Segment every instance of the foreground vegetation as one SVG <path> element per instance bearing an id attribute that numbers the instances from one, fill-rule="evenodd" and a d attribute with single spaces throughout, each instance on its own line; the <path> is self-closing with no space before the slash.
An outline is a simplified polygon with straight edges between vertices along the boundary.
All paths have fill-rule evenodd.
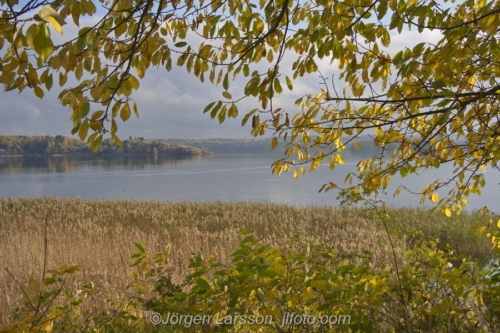
<path id="1" fill-rule="evenodd" d="M 391 218 L 382 225 L 367 208 L 298 207 L 268 203 L 165 203 L 153 201 L 60 199 L 54 197 L 0 199 L 0 248 L 3 266 L 0 283 L 4 296 L 0 300 L 2 326 L 18 323 L 17 330 L 74 331 L 90 330 L 130 332 L 143 331 L 234 331 L 245 328 L 240 325 L 164 325 L 152 326 L 147 319 L 151 312 L 227 316 L 270 315 L 280 319 L 285 312 L 351 316 L 351 325 L 297 325 L 295 331 L 381 331 L 436 332 L 448 331 L 495 332 L 499 330 L 499 286 L 492 277 L 480 272 L 482 265 L 458 256 L 462 255 L 484 260 L 490 258 L 491 242 L 483 235 L 472 232 L 486 220 L 478 214 L 470 213 L 450 218 L 419 209 L 400 208 L 389 211 Z M 269 326 L 248 326 L 251 331 L 288 332 L 291 327 Z M 457 251 L 453 254 L 445 247 L 448 243 Z M 438 245 L 426 241 L 442 238 Z M 14 280 L 24 287 L 22 294 Z M 388 239 L 387 230 L 394 236 Z"/>

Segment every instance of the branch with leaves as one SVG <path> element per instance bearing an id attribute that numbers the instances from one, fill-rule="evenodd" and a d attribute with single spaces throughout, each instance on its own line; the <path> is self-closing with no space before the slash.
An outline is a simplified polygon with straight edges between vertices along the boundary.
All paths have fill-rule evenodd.
<path id="1" fill-rule="evenodd" d="M 500 46 L 497 41 L 500 24 L 500 2 L 470 1 L 447 5 L 430 1 L 369 1 L 301 2 L 289 0 L 261 1 L 218 0 L 209 2 L 185 0 L 93 1 L 30 1 L 25 4 L 4 0 L 0 0 L 0 47 L 7 45 L 1 63 L 0 83 L 8 90 L 31 90 L 40 98 L 58 82 L 64 89 L 59 96 L 61 103 L 71 109 L 72 133 L 77 134 L 96 151 L 107 132 L 119 144 L 118 123 L 129 119 L 133 110 L 137 117 L 140 110 L 132 98 L 150 67 L 163 67 L 168 71 L 174 66 L 184 67 L 189 74 L 223 87 L 222 98 L 209 104 L 203 111 L 221 122 L 238 116 L 239 101 L 255 99 L 255 107 L 243 116 L 242 124 L 251 123 L 254 137 L 273 131 L 272 147 L 276 147 L 280 137 L 286 142 L 288 158 L 273 164 L 273 172 L 293 171 L 296 178 L 305 173 L 305 164 L 312 172 L 328 158 L 330 169 L 343 162 L 342 152 L 348 142 L 359 148 L 359 136 L 367 133 L 382 152 L 358 164 L 358 172 L 345 180 L 350 183 L 341 194 L 367 196 L 386 189 L 393 176 L 398 172 L 402 177 L 453 162 L 455 169 L 448 179 L 430 185 L 418 191 L 423 199 L 437 203 L 446 214 L 463 210 L 469 194 L 478 193 L 485 183 L 483 174 L 486 167 L 496 168 L 500 155 L 498 140 L 500 119 L 498 113 Z M 298 97 L 296 111 L 291 112 L 274 102 L 285 86 L 292 92 L 294 82 L 307 75 L 318 73 L 323 81 L 316 94 Z M 407 34 L 408 30 L 422 32 L 439 31 L 438 41 L 405 46 L 393 51 L 392 36 Z M 64 24 L 79 25 L 78 36 L 63 36 L 63 42 L 55 46 L 50 30 L 62 33 Z M 329 83 L 318 63 L 327 59 L 340 74 Z M 240 92 L 230 90 L 231 81 L 242 75 L 246 83 Z M 455 186 L 449 196 L 439 199 L 436 191 L 447 184 Z M 98 22 L 88 27 L 80 27 L 81 19 L 99 14 Z M 74 87 L 67 87 L 68 77 L 72 73 L 79 83 Z M 340 96 L 336 87 L 341 83 L 346 86 Z M 285 56 L 292 68 L 282 65 Z M 338 186 L 329 183 L 326 189 Z"/>

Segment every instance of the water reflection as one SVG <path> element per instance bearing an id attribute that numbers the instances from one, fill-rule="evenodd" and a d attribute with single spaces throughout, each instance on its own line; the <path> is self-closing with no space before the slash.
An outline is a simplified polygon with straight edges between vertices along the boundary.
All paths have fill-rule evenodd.
<path id="1" fill-rule="evenodd" d="M 0 157 L 0 197 L 4 196 L 8 197 L 54 195 L 60 197 L 80 197 L 88 199 L 100 198 L 175 201 L 251 201 L 285 203 L 297 205 L 337 205 L 337 192 L 333 190 L 325 194 L 317 192 L 325 183 L 332 182 L 342 186 L 348 172 L 356 172 L 356 165 L 360 159 L 370 158 L 372 154 L 364 152 L 352 152 L 344 154 L 345 164 L 339 165 L 333 170 L 329 169 L 327 163 L 321 167 L 296 179 L 290 174 L 284 173 L 280 176 L 271 173 L 271 164 L 282 156 L 274 155 L 200 155 L 172 158 L 151 155 L 117 156 L 76 156 Z M 399 206 L 419 205 L 421 195 L 413 195 L 405 191 L 395 198 L 392 194 L 400 184 L 417 193 L 435 179 L 448 179 L 453 173 L 453 166 L 447 163 L 436 170 L 428 170 L 419 177 L 413 174 L 403 179 L 399 174 L 395 174 L 387 190 L 387 195 L 380 195 L 378 199 L 385 199 L 389 205 Z M 499 173 L 489 169 L 486 174 L 486 185 L 482 190 L 482 196 L 471 195 L 467 198 L 470 204 L 468 208 L 480 208 L 486 205 L 495 211 L 499 211 L 498 191 Z M 440 198 L 445 197 L 454 184 L 438 191 Z"/>
<path id="2" fill-rule="evenodd" d="M 0 173 L 12 174 L 27 173 L 66 173 L 97 169 L 101 171 L 134 170 L 144 170 L 153 167 L 155 168 L 163 166 L 184 164 L 199 161 L 205 156 L 197 155 L 193 155 L 174 157 L 169 157 L 154 155 L 118 155 L 116 156 L 0 156 Z"/>

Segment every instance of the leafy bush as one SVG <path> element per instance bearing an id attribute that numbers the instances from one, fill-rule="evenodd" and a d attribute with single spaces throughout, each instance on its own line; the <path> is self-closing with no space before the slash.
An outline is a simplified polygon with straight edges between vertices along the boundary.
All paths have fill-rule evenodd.
<path id="1" fill-rule="evenodd" d="M 135 244 L 137 252 L 132 258 L 137 271 L 129 285 L 128 298 L 109 303 L 109 307 L 81 313 L 77 310 L 92 292 L 92 284 L 84 286 L 83 291 L 64 291 L 62 285 L 47 292 L 42 292 L 42 285 L 32 280 L 22 289 L 25 296 L 24 306 L 16 310 L 11 317 L 13 324 L 0 332 L 97 331 L 102 332 L 333 332 L 497 332 L 500 327 L 500 272 L 498 263 L 494 263 L 482 270 L 479 263 L 464 256 L 457 258 L 450 249 L 439 250 L 436 242 L 420 241 L 413 250 L 407 251 L 404 263 L 393 266 L 374 266 L 371 253 L 367 250 L 363 256 L 338 254 L 333 247 L 326 245 L 310 245 L 298 242 L 283 250 L 262 244 L 250 230 L 245 229 L 239 232 L 244 235 L 239 247 L 232 255 L 232 264 L 224 266 L 211 257 L 205 259 L 201 250 L 191 258 L 190 272 L 180 284 L 171 280 L 172 265 L 169 261 L 170 246 L 163 252 L 152 255 L 148 253 L 144 244 Z M 52 276 L 43 281 L 45 286 L 55 284 L 77 269 L 73 267 L 51 272 Z M 55 298 L 62 295 L 66 297 L 56 305 Z M 456 268 L 451 262 L 461 262 Z"/>

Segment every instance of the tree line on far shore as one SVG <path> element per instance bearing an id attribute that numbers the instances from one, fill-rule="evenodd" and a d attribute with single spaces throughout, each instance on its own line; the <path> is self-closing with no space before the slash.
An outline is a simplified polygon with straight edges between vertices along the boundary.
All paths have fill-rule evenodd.
<path id="1" fill-rule="evenodd" d="M 227 139 L 217 138 L 215 139 L 158 139 L 164 142 L 183 145 L 190 146 L 209 151 L 218 154 L 231 154 L 235 153 L 250 154 L 265 154 L 274 153 L 283 155 L 286 146 L 284 142 L 279 141 L 277 146 L 271 151 L 272 138 L 242 139 Z M 373 144 L 373 139 L 366 135 L 357 140 L 360 142 L 359 150 L 364 151 L 375 151 L 379 148 Z M 346 150 L 357 150 L 354 146 L 354 142 L 350 142 L 346 144 Z M 318 148 L 313 148 L 312 151 L 322 148 Z"/>
<path id="2" fill-rule="evenodd" d="M 212 153 L 219 154 L 232 154 L 236 153 L 245 154 L 284 154 L 285 144 L 281 142 L 271 151 L 272 138 L 242 139 L 157 139 L 152 140 L 129 136 L 120 147 L 110 139 L 104 139 L 96 154 L 124 154 L 179 155 L 196 155 Z M 59 135 L 55 136 L 0 136 L 0 155 L 38 155 L 71 154 L 79 155 L 92 154 L 91 150 L 88 145 L 80 140 Z M 370 152 L 380 149 L 374 145 L 371 137 L 365 136 L 359 139 L 359 150 Z M 356 150 L 354 142 L 348 142 L 345 150 Z M 313 151 L 321 148 L 312 148 Z"/>
<path id="3" fill-rule="evenodd" d="M 85 143 L 80 140 L 59 135 L 55 136 L 0 136 L 0 155 L 43 155 L 66 154 L 81 155 L 92 154 L 91 149 Z M 190 147 L 171 143 L 129 137 L 129 140 L 124 140 L 121 148 L 113 141 L 109 139 L 103 140 L 97 154 L 140 154 L 163 155 L 194 155 L 211 154 L 208 152 L 194 147 Z"/>

